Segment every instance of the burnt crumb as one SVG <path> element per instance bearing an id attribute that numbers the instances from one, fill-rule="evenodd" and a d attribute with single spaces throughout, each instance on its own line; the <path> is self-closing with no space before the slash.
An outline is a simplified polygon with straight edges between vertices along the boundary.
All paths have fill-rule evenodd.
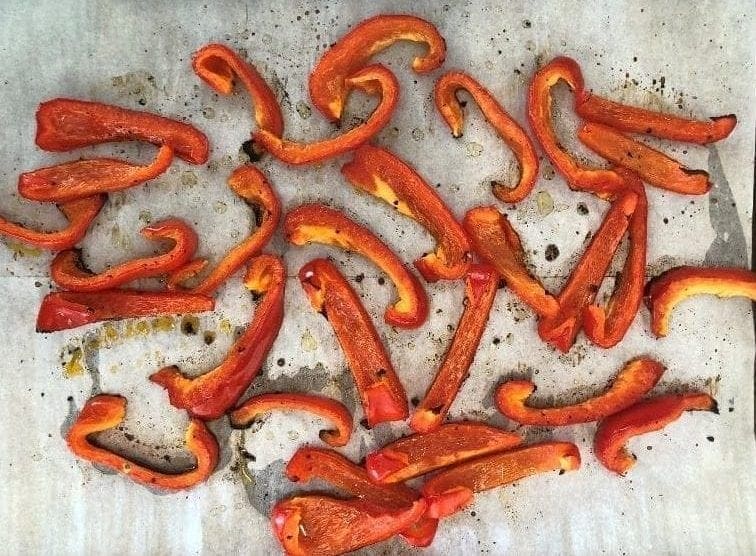
<path id="1" fill-rule="evenodd" d="M 413 407 L 417 407 L 419 405 L 420 401 L 418 397 L 416 396 L 415 396 L 410 400 Z"/>
<path id="2" fill-rule="evenodd" d="M 205 331 L 203 335 L 203 340 L 206 345 L 210 345 L 215 341 L 216 337 L 216 336 L 215 332 L 211 331 Z"/>
<path id="3" fill-rule="evenodd" d="M 522 26 L 525 28 L 530 28 L 532 27 L 532 23 L 530 20 L 526 19 L 522 21 Z"/>
<path id="4" fill-rule="evenodd" d="M 38 288 L 42 286 L 42 283 L 38 281 L 35 281 L 34 286 Z"/>
<path id="5" fill-rule="evenodd" d="M 459 103 L 460 107 L 465 108 L 467 105 L 467 101 L 459 101 Z"/>
<path id="6" fill-rule="evenodd" d="M 245 153 L 248 157 L 251 162 L 257 162 L 261 159 L 263 151 L 255 144 L 253 140 L 248 140 L 243 142 L 241 146 L 241 151 Z"/>
<path id="7" fill-rule="evenodd" d="M 714 436 L 707 436 L 706 439 L 710 442 L 714 442 L 715 439 Z"/>
<path id="8" fill-rule="evenodd" d="M 663 223 L 666 224 L 670 223 L 669 222 L 669 219 L 666 217 L 663 218 Z"/>
<path id="9" fill-rule="evenodd" d="M 377 281 L 379 285 L 384 285 L 385 283 L 385 279 L 383 277 L 379 277 Z"/>
<path id="10" fill-rule="evenodd" d="M 365 274 L 361 273 L 354 277 L 355 282 L 360 283 L 364 280 L 364 275 Z"/>
<path id="11" fill-rule="evenodd" d="M 199 319 L 195 316 L 184 316 L 181 321 L 181 331 L 186 335 L 196 335 L 198 331 Z"/>
<path id="12" fill-rule="evenodd" d="M 548 261 L 553 261 L 557 259 L 559 255 L 559 251 L 558 247 L 554 244 L 548 244 L 545 250 L 545 259 Z"/>
<path id="13" fill-rule="evenodd" d="M 652 446 L 649 445 L 645 448 L 648 448 L 646 449 L 650 451 L 652 450 Z"/>
<path id="14" fill-rule="evenodd" d="M 283 367 L 285 364 L 285 360 L 284 358 L 280 358 L 277 360 L 277 364 L 279 367 Z"/>
<path id="15" fill-rule="evenodd" d="M 501 340 L 499 337 L 494 337 L 492 342 L 495 346 L 496 345 L 500 344 Z"/>
<path id="16" fill-rule="evenodd" d="M 577 208 L 577 210 L 578 214 L 585 215 L 589 214 L 589 210 L 586 204 L 581 202 L 582 203 L 578 203 Z"/>
<path id="17" fill-rule="evenodd" d="M 68 396 L 67 399 L 68 402 L 73 402 L 74 400 L 73 396 Z"/>
<path id="18" fill-rule="evenodd" d="M 476 517 L 476 515 L 477 515 L 475 511 L 471 511 L 470 514 L 471 517 Z"/>
<path id="19" fill-rule="evenodd" d="M 364 429 L 369 430 L 370 430 L 371 427 L 368 424 L 368 422 L 366 418 L 364 418 L 360 420 L 360 424 Z"/>

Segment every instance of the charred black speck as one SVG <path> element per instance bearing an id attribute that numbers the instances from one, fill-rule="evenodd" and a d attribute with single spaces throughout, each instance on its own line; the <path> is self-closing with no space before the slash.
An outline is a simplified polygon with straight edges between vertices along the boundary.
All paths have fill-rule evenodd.
<path id="1" fill-rule="evenodd" d="M 215 341 L 216 337 L 216 333 L 212 331 L 205 331 L 203 335 L 203 340 L 206 345 L 210 345 Z"/>
<path id="2" fill-rule="evenodd" d="M 559 251 L 558 247 L 554 244 L 548 244 L 545 250 L 545 257 L 547 261 L 553 261 L 557 259 L 559 255 Z"/>
<path id="3" fill-rule="evenodd" d="M 364 275 L 365 274 L 361 273 L 354 277 L 355 282 L 360 283 L 364 280 Z"/>
<path id="4" fill-rule="evenodd" d="M 263 151 L 258 147 L 256 145 L 253 140 L 248 140 L 242 143 L 241 149 L 249 158 L 250 162 L 257 162 L 261 159 Z"/>
<path id="5" fill-rule="evenodd" d="M 284 358 L 280 358 L 277 360 L 277 364 L 279 367 L 283 367 L 285 364 L 285 360 Z"/>
<path id="6" fill-rule="evenodd" d="M 383 277 L 379 277 L 377 281 L 379 285 L 384 285 L 385 283 L 385 279 Z"/>
<path id="7" fill-rule="evenodd" d="M 582 203 L 578 203 L 577 208 L 577 212 L 582 215 L 585 215 L 589 214 L 589 210 L 586 204 L 581 202 Z"/>
<path id="8" fill-rule="evenodd" d="M 196 335 L 198 331 L 199 319 L 195 316 L 186 315 L 182 318 L 181 323 L 181 330 L 183 334 L 190 335 Z"/>

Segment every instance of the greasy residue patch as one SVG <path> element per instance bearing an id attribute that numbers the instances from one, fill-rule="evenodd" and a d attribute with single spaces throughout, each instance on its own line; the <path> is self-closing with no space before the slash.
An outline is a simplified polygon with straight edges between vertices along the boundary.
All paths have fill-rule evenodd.
<path id="1" fill-rule="evenodd" d="M 73 378 L 84 374 L 85 370 L 83 363 L 83 351 L 79 346 L 72 349 L 70 347 L 68 350 L 70 356 L 69 360 L 63 363 L 63 374 L 65 378 Z"/>

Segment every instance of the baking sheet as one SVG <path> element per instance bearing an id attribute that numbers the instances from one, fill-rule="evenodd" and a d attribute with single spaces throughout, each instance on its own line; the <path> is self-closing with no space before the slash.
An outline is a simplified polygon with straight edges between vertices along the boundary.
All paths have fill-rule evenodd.
<path id="1" fill-rule="evenodd" d="M 355 22 L 379 12 L 410 12 L 434 21 L 446 39 L 449 55 L 443 69 L 460 68 L 480 79 L 522 123 L 526 84 L 537 65 L 562 52 L 580 61 L 588 85 L 609 98 L 698 117 L 736 112 L 740 123 L 729 139 L 709 148 L 657 143 L 694 167 L 709 169 L 716 185 L 708 197 L 682 197 L 649 188 L 648 275 L 679 264 L 747 266 L 751 258 L 754 131 L 753 3 L 519 2 L 191 2 L 187 3 L 46 1 L 30 4 L 13 0 L 0 6 L 0 137 L 3 147 L 1 213 L 32 225 L 62 224 L 54 209 L 20 200 L 15 191 L 18 172 L 82 156 L 105 154 L 150 159 L 152 146 L 110 145 L 57 156 L 34 148 L 34 112 L 39 102 L 57 96 L 91 99 L 153 111 L 192 122 L 208 134 L 212 147 L 210 164 L 199 168 L 176 161 L 167 174 L 145 186 L 113 195 L 82 245 L 87 263 L 96 270 L 156 249 L 137 234 L 142 226 L 170 215 L 187 218 L 201 235 L 200 254 L 215 261 L 254 226 L 248 210 L 224 185 L 228 174 L 245 159 L 239 145 L 248 137 L 251 114 L 244 94 L 218 99 L 188 68 L 191 52 L 215 40 L 244 51 L 276 89 L 283 108 L 288 136 L 311 140 L 334 131 L 309 104 L 305 80 L 317 57 Z M 187 493 L 160 495 L 72 458 L 62 438 L 80 406 L 95 392 L 120 393 L 130 399 L 125 429 L 108 436 L 113 446 L 164 466 L 181 466 L 184 416 L 169 406 L 164 392 L 145 378 L 159 366 L 176 363 L 188 372 L 203 373 L 222 359 L 237 329 L 246 325 L 254 306 L 236 276 L 221 290 L 216 312 L 199 316 L 197 335 L 183 334 L 181 319 L 130 321 L 43 335 L 33 333 L 36 308 L 49 287 L 49 255 L 4 239 L 0 248 L 0 354 L 5 363 L 0 379 L 0 518 L 4 551 L 15 554 L 165 554 L 279 554 L 265 515 L 273 501 L 294 489 L 281 475 L 284 463 L 301 443 L 317 443 L 318 419 L 275 414 L 249 432 L 230 431 L 225 421 L 212 425 L 223 447 L 220 467 L 207 483 Z M 756 552 L 753 415 L 754 330 L 749 301 L 697 298 L 677 308 L 669 338 L 653 341 L 644 308 L 623 342 L 612 350 L 595 349 L 581 336 L 568 355 L 558 355 L 538 340 L 533 315 L 507 291 L 501 290 L 469 377 L 449 415 L 509 425 L 491 406 L 491 388 L 508 376 L 534 376 L 540 401 L 570 402 L 600 390 L 627 359 L 646 353 L 669 367 L 656 392 L 689 385 L 714 391 L 722 409 L 721 415 L 687 415 L 663 431 L 632 442 L 640 462 L 625 479 L 602 470 L 590 451 L 594 425 L 522 431 L 529 440 L 552 438 L 576 442 L 584 458 L 580 472 L 542 475 L 477 496 L 473 507 L 444 521 L 428 554 L 661 553 L 747 554 Z M 420 331 L 395 331 L 380 318 L 394 291 L 367 261 L 325 247 L 289 248 L 278 233 L 268 249 L 285 255 L 289 273 L 285 323 L 254 390 L 314 390 L 343 400 L 361 418 L 350 378 L 330 327 L 310 307 L 294 276 L 303 262 L 329 254 L 347 276 L 365 275 L 356 283 L 411 397 L 422 397 L 452 336 L 461 308 L 462 284 L 428 284 L 432 318 Z M 514 160 L 475 110 L 469 110 L 464 139 L 454 141 L 432 106 L 432 82 L 441 72 L 419 77 L 407 68 L 418 47 L 399 44 L 378 57 L 402 82 L 402 96 L 394 121 L 377 139 L 417 167 L 460 217 L 472 206 L 494 203 L 487 184 L 492 177 L 515 177 Z M 597 227 L 607 206 L 588 195 L 572 193 L 545 160 L 534 194 L 516 207 L 506 207 L 547 287 L 559 289 L 580 253 L 587 233 Z M 314 200 L 328 202 L 374 229 L 409 262 L 433 245 L 421 229 L 370 197 L 356 193 L 338 174 L 345 157 L 313 168 L 289 169 L 267 159 L 260 163 L 287 207 Z M 344 454 L 355 459 L 406 430 L 402 425 L 384 425 L 371 432 L 358 427 Z M 364 554 L 416 553 L 397 539 L 360 551 Z M 347 113 L 357 119 L 369 114 L 371 103 L 354 94 Z M 559 247 L 559 258 L 547 262 L 543 254 L 550 243 Z M 563 113 L 564 138 L 575 123 Z"/>

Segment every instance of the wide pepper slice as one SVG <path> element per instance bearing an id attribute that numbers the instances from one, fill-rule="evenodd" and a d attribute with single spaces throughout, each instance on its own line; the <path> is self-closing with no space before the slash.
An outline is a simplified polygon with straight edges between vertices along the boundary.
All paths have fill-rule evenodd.
<path id="1" fill-rule="evenodd" d="M 402 328 L 417 328 L 425 322 L 428 314 L 428 302 L 426 293 L 419 281 L 388 246 L 367 228 L 355 222 L 339 211 L 320 204 L 306 204 L 295 208 L 286 215 L 284 222 L 284 232 L 288 241 L 296 245 L 304 245 L 310 243 L 318 243 L 337 246 L 348 251 L 355 252 L 367 258 L 387 274 L 396 287 L 398 300 L 386 309 L 384 316 L 385 323 Z"/>
<path id="2" fill-rule="evenodd" d="M 299 272 L 300 282 L 314 309 L 319 312 L 330 322 L 354 379 L 368 423 L 371 427 L 383 422 L 402 420 L 408 416 L 406 393 L 394 369 L 386 350 L 358 296 L 343 276 L 332 263 L 324 259 L 315 259 L 302 267 Z"/>
<path id="3" fill-rule="evenodd" d="M 524 130 L 507 112 L 488 90 L 468 74 L 461 72 L 451 72 L 444 75 L 435 83 L 434 96 L 437 109 L 452 131 L 453 137 L 458 138 L 462 136 L 464 123 L 464 114 L 457 93 L 461 90 L 465 90 L 471 95 L 486 119 L 494 128 L 498 134 L 514 153 L 520 167 L 520 175 L 518 183 L 511 188 L 498 181 L 492 181 L 493 194 L 501 201 L 507 203 L 518 203 L 529 195 L 536 182 L 539 164 L 534 145 Z"/>
<path id="4" fill-rule="evenodd" d="M 437 373 L 429 389 L 411 417 L 410 426 L 415 432 L 426 433 L 438 428 L 446 416 L 462 384 L 467 377 L 482 335 L 485 329 L 498 287 L 499 274 L 490 265 L 473 264 L 469 269 L 465 278 L 465 288 L 464 307 L 451 344 Z"/>
<path id="5" fill-rule="evenodd" d="M 603 393 L 579 403 L 558 407 L 539 408 L 526 405 L 527 398 L 536 390 L 536 385 L 531 380 L 509 380 L 497 388 L 495 398 L 499 411 L 511 420 L 521 424 L 543 426 L 562 426 L 597 421 L 622 410 L 636 403 L 655 386 L 665 370 L 664 366 L 649 358 L 638 358 L 627 363 L 619 372 L 608 389 Z"/>
<path id="6" fill-rule="evenodd" d="M 120 396 L 103 394 L 90 398 L 80 412 L 66 437 L 69 448 L 78 457 L 117 472 L 136 482 L 152 487 L 172 491 L 191 488 L 207 480 L 216 467 L 219 459 L 219 447 L 214 435 L 200 420 L 192 419 L 189 424 L 185 436 L 186 447 L 196 459 L 195 465 L 189 470 L 178 473 L 167 473 L 152 469 L 99 446 L 88 437 L 93 434 L 117 427 L 125 418 L 127 400 Z"/>
<path id="7" fill-rule="evenodd" d="M 600 423 L 594 438 L 594 450 L 598 459 L 606 468 L 623 476 L 636 462 L 636 457 L 627 450 L 626 444 L 632 437 L 662 429 L 668 424 L 676 420 L 686 411 L 710 411 L 718 414 L 717 402 L 707 394 L 695 392 L 664 395 L 642 401 L 618 413 L 611 415 Z"/>
<path id="8" fill-rule="evenodd" d="M 415 220 L 432 234 L 437 242 L 436 251 L 424 255 L 414 262 L 418 270 L 427 281 L 432 282 L 442 279 L 454 280 L 463 277 L 471 261 L 470 246 L 466 235 L 450 210 L 438 195 L 413 168 L 385 149 L 366 144 L 355 151 L 353 159 L 341 168 L 342 173 L 352 185 L 388 203 L 402 214 Z"/>
<path id="9" fill-rule="evenodd" d="M 167 389 L 171 405 L 187 410 L 192 416 L 207 420 L 217 419 L 234 406 L 258 373 L 270 348 L 277 337 L 283 318 L 284 294 L 286 277 L 284 264 L 279 257 L 265 254 L 253 260 L 244 279 L 245 287 L 256 295 L 265 295 L 256 308 L 252 321 L 244 333 L 237 339 L 224 360 L 215 369 L 196 377 L 190 378 L 184 375 L 177 366 L 168 366 L 151 375 L 149 379 Z"/>
<path id="10" fill-rule="evenodd" d="M 349 77 L 366 66 L 370 58 L 398 41 L 404 40 L 427 44 L 428 51 L 425 56 L 413 58 L 412 67 L 417 73 L 427 73 L 439 67 L 444 61 L 446 54 L 445 41 L 434 25 L 425 20 L 409 15 L 378 15 L 361 22 L 326 51 L 309 76 L 309 92 L 313 103 L 321 113 L 334 122 L 339 122 L 350 90 Z"/>

